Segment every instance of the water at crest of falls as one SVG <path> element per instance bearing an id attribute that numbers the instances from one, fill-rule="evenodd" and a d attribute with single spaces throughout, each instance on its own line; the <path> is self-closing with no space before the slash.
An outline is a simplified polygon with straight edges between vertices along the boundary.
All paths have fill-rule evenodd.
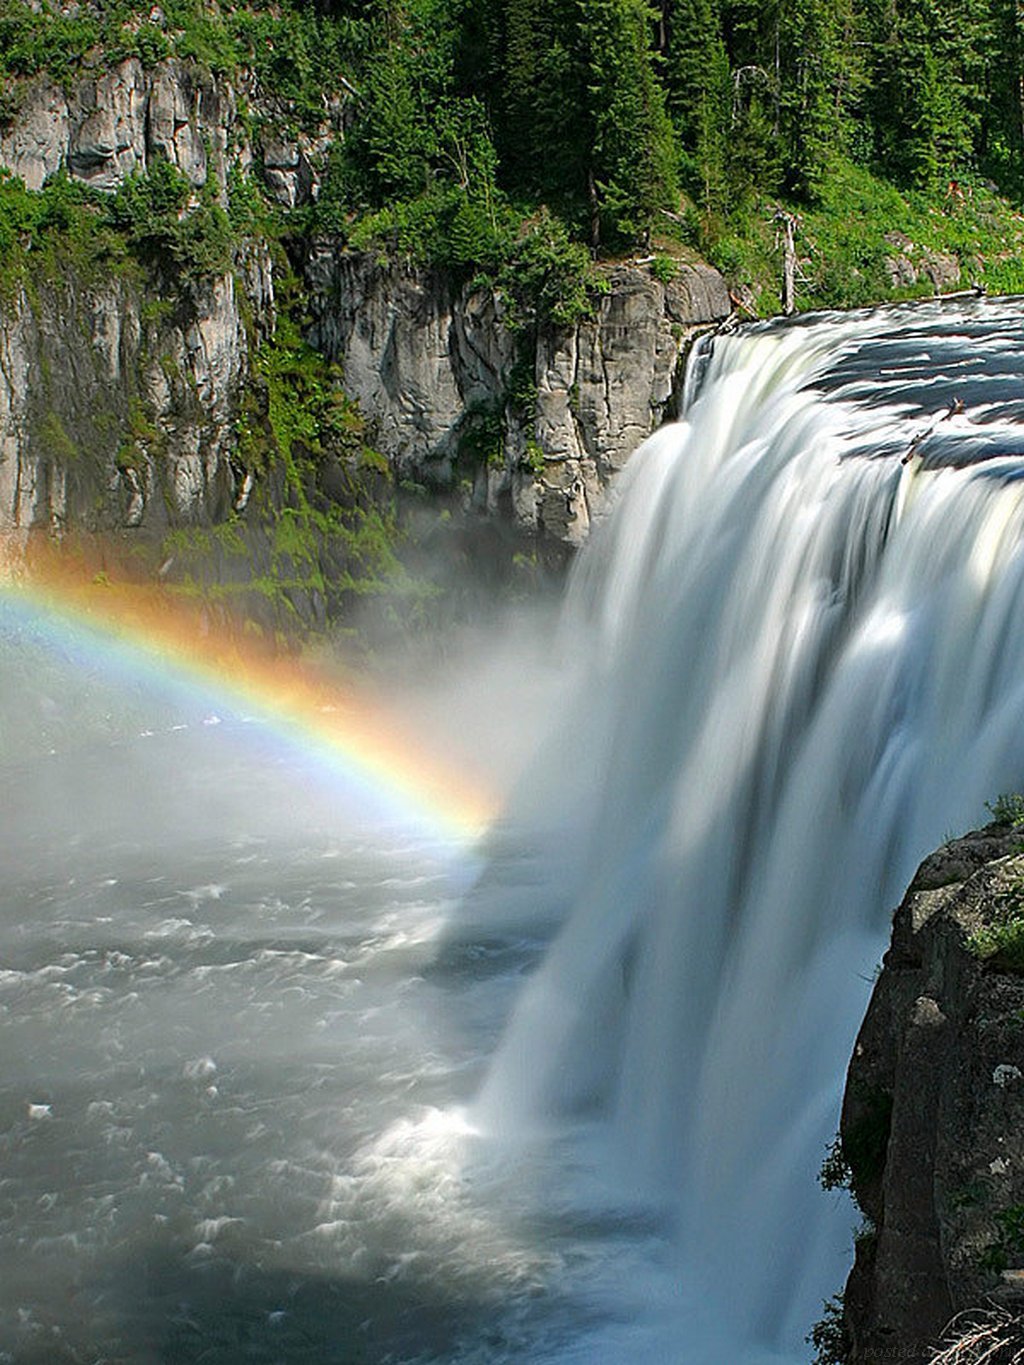
<path id="1" fill-rule="evenodd" d="M 848 1270 L 854 1211 L 814 1181 L 836 1123 L 843 1072 L 895 905 L 920 858 L 950 833 L 984 820 L 984 801 L 1024 783 L 1024 304 L 989 300 L 756 327 L 704 346 L 688 377 L 685 421 L 659 431 L 627 467 L 613 511 L 580 560 L 560 629 L 560 678 L 543 686 L 548 732 L 484 850 L 488 863 L 468 894 L 458 848 L 367 820 L 328 772 L 307 770 L 261 726 L 203 703 L 88 669 L 0 613 L 0 775 L 5 791 L 0 928 L 0 1358 L 22 1361 L 314 1362 L 318 1365 L 733 1365 L 808 1361 L 804 1335 Z M 460 729 L 510 715 L 534 735 L 542 724 L 522 696 L 548 645 L 460 693 Z"/>

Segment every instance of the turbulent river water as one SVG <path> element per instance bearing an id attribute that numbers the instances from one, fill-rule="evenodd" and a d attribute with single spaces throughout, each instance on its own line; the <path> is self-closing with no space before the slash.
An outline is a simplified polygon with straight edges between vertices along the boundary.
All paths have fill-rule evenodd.
<path id="1" fill-rule="evenodd" d="M 92 662 L 0 598 L 2 784 L 0 966 L 0 1360 L 28 1362 L 261 1362 L 724 1365 L 810 1359 L 804 1336 L 847 1270 L 855 1213 L 814 1179 L 835 1129 L 844 1068 L 895 904 L 919 859 L 946 836 L 984 818 L 984 802 L 1024 781 L 1024 303 L 996 300 L 813 318 L 717 338 L 692 357 L 684 420 L 658 432 L 628 466 L 614 510 L 582 557 L 547 657 L 555 660 L 544 725 L 531 714 L 514 731 L 539 737 L 497 826 L 477 847 L 353 798 L 343 776 L 313 765 L 230 701 Z M 515 715 L 514 689 L 473 701 L 478 710 Z"/>

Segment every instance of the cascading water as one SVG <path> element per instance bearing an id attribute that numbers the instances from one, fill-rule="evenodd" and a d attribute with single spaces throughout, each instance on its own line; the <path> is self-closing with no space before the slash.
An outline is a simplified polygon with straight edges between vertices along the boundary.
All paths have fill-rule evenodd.
<path id="1" fill-rule="evenodd" d="M 682 1305 L 676 1331 L 652 1348 L 653 1358 L 713 1363 L 752 1358 L 807 1359 L 802 1336 L 844 1276 L 851 1218 L 816 1190 L 815 1175 L 836 1125 L 843 1070 L 894 906 L 919 860 L 947 834 L 977 821 L 986 800 L 1024 779 L 1024 456 L 1020 304 L 989 303 L 951 314 L 940 307 L 757 329 L 716 341 L 708 371 L 682 423 L 661 430 L 629 466 L 618 505 L 580 567 L 565 629 L 587 724 L 556 751 L 555 768 L 576 765 L 574 805 L 586 811 L 566 857 L 551 858 L 546 896 L 569 913 L 514 1013 L 474 1112 L 484 1130 L 515 1137 L 576 1125 L 610 1184 L 667 1212 Z"/>
<path id="2" fill-rule="evenodd" d="M 127 647 L 95 652 L 87 634 L 0 597 L 0 1163 L 0 1360 L 61 1365 L 87 1360 L 265 1365 L 804 1365 L 806 1332 L 845 1276 L 854 1211 L 814 1179 L 836 1124 L 841 1079 L 893 908 L 919 859 L 946 836 L 984 819 L 984 801 L 1024 783 L 1024 302 L 990 300 L 760 326 L 707 343 L 688 380 L 685 420 L 656 434 L 625 471 L 616 508 L 579 559 L 554 670 L 549 636 L 484 637 L 486 666 L 405 703 L 436 742 L 446 710 L 457 718 L 447 758 L 488 746 L 496 770 L 513 771 L 555 716 L 487 848 L 483 873 L 449 822 L 406 822 L 366 788 L 226 693 L 198 690 Z"/>

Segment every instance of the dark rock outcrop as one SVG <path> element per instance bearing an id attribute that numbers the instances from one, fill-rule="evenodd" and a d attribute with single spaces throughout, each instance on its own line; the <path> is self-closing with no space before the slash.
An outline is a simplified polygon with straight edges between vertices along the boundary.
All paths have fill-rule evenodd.
<path id="1" fill-rule="evenodd" d="M 1024 1306 L 1024 975 L 997 953 L 979 951 L 979 931 L 1014 922 L 1024 911 L 1024 831 L 995 824 L 944 846 L 923 863 L 895 917 L 893 935 L 855 1049 L 848 1075 L 841 1126 L 842 1150 L 852 1172 L 852 1190 L 868 1221 L 846 1290 L 844 1323 L 849 1342 L 848 1365 L 875 1365 L 882 1360 L 931 1361 L 952 1317 L 974 1307 L 993 1303 L 1008 1310 L 1008 1321 Z"/>

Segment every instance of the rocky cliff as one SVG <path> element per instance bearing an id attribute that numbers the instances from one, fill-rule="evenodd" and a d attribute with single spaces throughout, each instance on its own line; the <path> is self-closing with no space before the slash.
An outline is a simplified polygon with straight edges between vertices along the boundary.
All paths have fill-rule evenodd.
<path id="1" fill-rule="evenodd" d="M 685 352 L 695 330 L 726 317 L 731 307 L 724 279 L 708 266 L 680 266 L 665 284 L 640 267 L 623 265 L 606 270 L 607 292 L 597 297 L 593 316 L 569 328 L 543 327 L 524 333 L 508 325 L 505 302 L 495 289 L 458 285 L 443 274 L 379 266 L 369 257 L 339 253 L 328 244 L 313 244 L 306 261 L 314 344 L 342 365 L 347 383 L 397 474 L 441 489 L 465 482 L 478 509 L 510 515 L 520 528 L 579 545 L 605 507 L 609 485 L 635 448 L 663 420 L 673 415 Z"/>
<path id="2" fill-rule="evenodd" d="M 874 1365 L 883 1360 L 931 1362 L 943 1336 L 961 1341 L 944 1360 L 1008 1362 L 1024 1343 L 1024 1142 L 1024 830 L 996 822 L 984 830 L 950 842 L 923 863 L 895 917 L 892 937 L 850 1065 L 842 1114 L 841 1153 L 849 1168 L 852 1191 L 866 1218 L 845 1296 L 845 1360 L 851 1365 Z M 989 1310 L 992 1335 L 985 1337 L 963 1317 L 946 1332 L 951 1319 L 972 1309 Z M 1001 1336 L 1010 1346 L 982 1355 Z M 969 1338 L 973 1332 L 982 1343 L 974 1353 Z"/>
<path id="3" fill-rule="evenodd" d="M 43 74 L 19 84 L 15 113 L 0 128 L 0 164 L 35 191 L 60 171 L 92 189 L 109 192 L 163 160 L 178 168 L 197 191 L 212 179 L 222 198 L 226 198 L 229 171 L 257 169 L 270 197 L 288 208 L 311 200 L 318 192 L 327 146 L 344 125 L 343 103 L 324 99 L 324 121 L 318 129 L 297 132 L 283 103 L 263 97 L 254 80 L 243 74 L 239 90 L 227 79 L 215 77 L 197 64 L 169 57 L 149 67 L 133 56 L 104 69 L 95 66 L 60 84 Z"/>
<path id="4" fill-rule="evenodd" d="M 255 306 L 266 320 L 272 315 L 272 279 L 266 257 L 253 252 L 235 274 L 218 277 L 173 298 L 150 295 L 135 279 L 114 276 L 90 281 L 71 274 L 23 289 L 0 311 L 0 530 L 24 534 L 33 529 L 102 531 L 143 526 L 152 529 L 222 520 L 238 503 L 246 474 L 236 458 L 235 420 L 241 391 L 248 378 L 250 338 L 242 314 Z"/>
<path id="5" fill-rule="evenodd" d="M 336 361 L 366 420 L 366 435 L 401 481 L 455 493 L 468 509 L 511 519 L 520 529 L 572 545 L 581 543 L 604 506 L 610 481 L 645 435 L 671 412 L 683 355 L 692 332 L 729 314 L 725 281 L 707 266 L 681 266 L 667 283 L 637 264 L 604 269 L 592 316 L 570 328 L 510 326 L 500 291 L 459 284 L 443 274 L 345 251 L 332 241 L 307 242 L 287 229 L 282 239 L 301 271 L 309 340 L 330 361 Z M 217 521 L 242 508 L 255 477 L 238 442 L 242 398 L 253 377 L 253 347 L 274 328 L 274 283 L 267 243 L 238 240 L 233 272 L 186 283 L 75 267 L 24 281 L 0 302 L 0 532 L 70 528 L 143 530 Z M 229 202 L 232 177 L 257 175 L 267 196 L 287 210 L 316 198 L 330 140 L 344 136 L 344 102 L 325 103 L 323 126 L 303 131 L 242 72 L 233 84 L 174 57 L 146 66 L 131 57 L 108 69 L 85 69 L 61 85 L 41 75 L 20 84 L 14 114 L 0 128 L 0 165 L 36 191 L 58 174 L 106 195 L 165 162 L 177 168 L 198 200 Z"/>

